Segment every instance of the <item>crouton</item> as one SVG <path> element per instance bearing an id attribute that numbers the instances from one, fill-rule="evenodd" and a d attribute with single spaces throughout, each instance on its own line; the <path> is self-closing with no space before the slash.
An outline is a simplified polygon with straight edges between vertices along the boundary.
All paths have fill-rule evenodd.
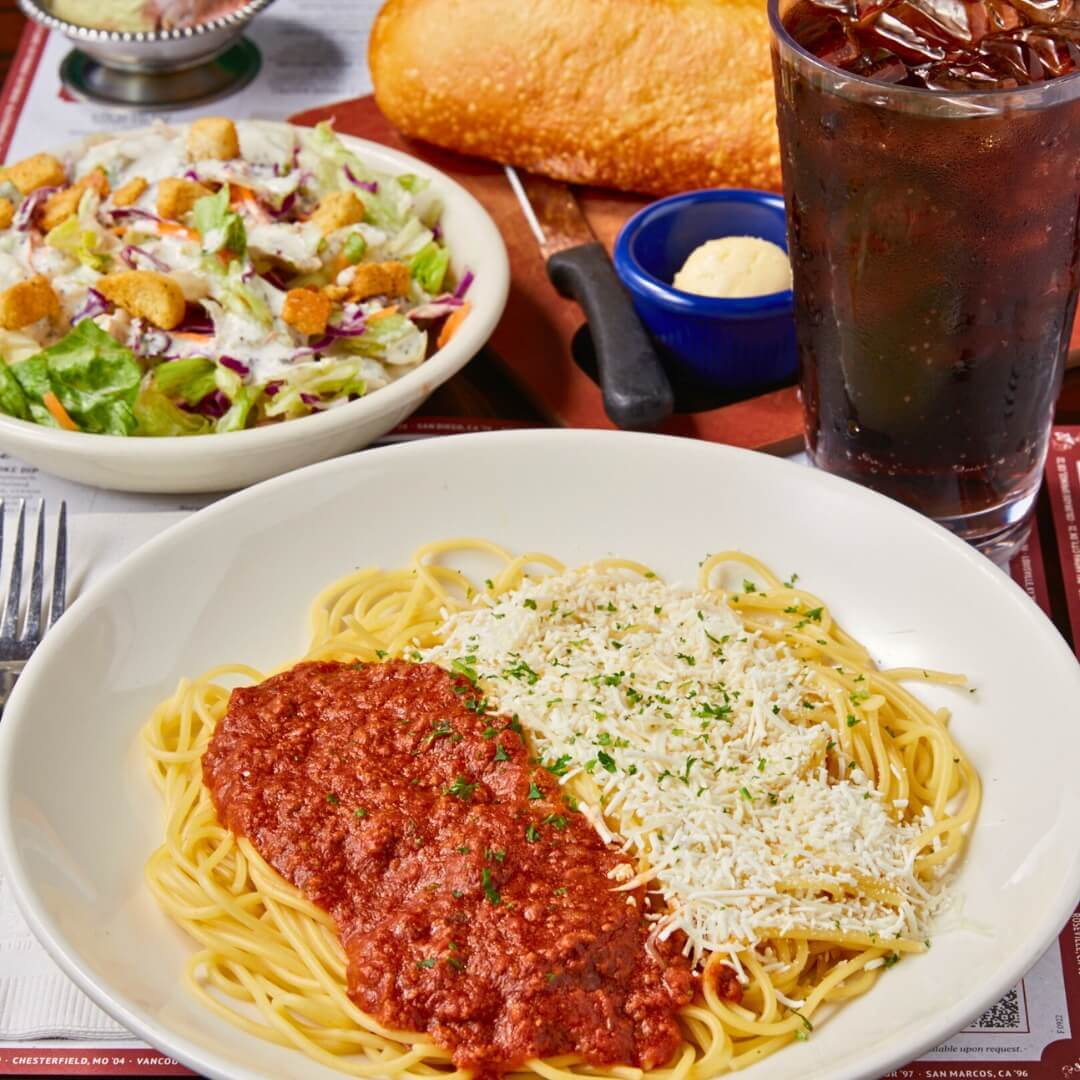
<path id="1" fill-rule="evenodd" d="M 62 223 L 76 213 L 84 190 L 72 185 L 50 196 L 46 201 L 40 213 L 39 223 L 42 230 L 48 232 Z"/>
<path id="2" fill-rule="evenodd" d="M 88 173 L 75 182 L 74 186 L 78 187 L 82 190 L 91 189 L 95 190 L 103 201 L 110 195 L 111 189 L 105 170 L 100 167 L 96 167 Z"/>
<path id="3" fill-rule="evenodd" d="M 332 303 L 340 303 L 348 297 L 349 291 L 347 287 L 341 285 L 334 284 L 325 286 L 320 290 Z"/>
<path id="4" fill-rule="evenodd" d="M 43 231 L 47 232 L 61 224 L 76 213 L 84 192 L 89 189 L 94 189 L 103 200 L 109 193 L 109 183 L 103 170 L 96 169 L 71 185 L 50 196 L 44 203 L 39 224 Z"/>
<path id="5" fill-rule="evenodd" d="M 133 270 L 103 276 L 96 282 L 96 288 L 108 300 L 134 317 L 142 318 L 160 329 L 171 330 L 180 324 L 185 316 L 186 304 L 185 297 L 180 285 L 166 275 L 152 271 Z"/>
<path id="6" fill-rule="evenodd" d="M 15 209 L 14 204 L 8 199 L 0 197 L 0 230 L 9 228 L 12 223 L 14 217 Z"/>
<path id="7" fill-rule="evenodd" d="M 48 316 L 59 315 L 59 301 L 48 280 L 44 276 L 38 275 L 28 280 L 20 282 L 0 293 L 0 326 L 5 330 L 18 330 Z"/>
<path id="8" fill-rule="evenodd" d="M 139 199 L 149 186 L 147 181 L 142 176 L 137 176 L 125 183 L 113 193 L 112 200 L 114 206 L 124 208 L 131 206 Z"/>
<path id="9" fill-rule="evenodd" d="M 311 216 L 310 221 L 318 225 L 325 236 L 341 228 L 362 222 L 365 210 L 363 203 L 353 191 L 339 191 L 324 196 Z"/>
<path id="10" fill-rule="evenodd" d="M 349 285 L 349 295 L 351 300 L 357 301 L 380 295 L 392 297 L 402 297 L 408 295 L 411 279 L 409 268 L 403 263 L 391 261 L 389 262 L 359 264 Z"/>
<path id="11" fill-rule="evenodd" d="M 58 159 L 48 153 L 38 153 L 6 168 L 0 174 L 0 178 L 8 180 L 25 196 L 42 187 L 57 187 L 66 184 L 67 177 L 64 167 Z"/>
<path id="12" fill-rule="evenodd" d="M 332 309 L 332 302 L 328 297 L 312 289 L 299 288 L 289 290 L 286 295 L 282 311 L 282 320 L 306 336 L 324 335 Z"/>
<path id="13" fill-rule="evenodd" d="M 192 161 L 209 160 L 230 160 L 240 156 L 239 142 L 236 127 L 232 120 L 221 117 L 205 117 L 194 122 L 189 129 L 186 142 L 188 158 Z"/>
<path id="14" fill-rule="evenodd" d="M 158 184 L 157 210 L 158 216 L 175 222 L 191 211 L 198 200 L 214 193 L 198 181 L 176 178 L 165 178 Z"/>

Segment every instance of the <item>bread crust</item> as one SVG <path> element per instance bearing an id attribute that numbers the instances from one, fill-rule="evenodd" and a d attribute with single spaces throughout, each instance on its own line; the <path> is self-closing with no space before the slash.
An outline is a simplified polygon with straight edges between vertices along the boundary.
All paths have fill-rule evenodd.
<path id="1" fill-rule="evenodd" d="M 377 105 L 401 132 L 444 147 L 509 163 L 568 181 L 661 195 L 708 186 L 742 186 L 780 190 L 780 176 L 765 0 L 486 0 L 388 0 L 375 22 L 368 51 Z"/>

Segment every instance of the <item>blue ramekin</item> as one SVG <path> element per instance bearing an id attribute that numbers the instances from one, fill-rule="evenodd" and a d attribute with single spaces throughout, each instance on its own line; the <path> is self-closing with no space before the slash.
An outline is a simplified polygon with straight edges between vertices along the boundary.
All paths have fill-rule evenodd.
<path id="1" fill-rule="evenodd" d="M 617 237 L 613 262 L 642 322 L 667 356 L 707 382 L 735 390 L 778 384 L 795 374 L 797 362 L 791 290 L 756 297 L 732 299 L 703 297 L 677 289 L 670 283 L 691 252 L 706 241 L 727 236 L 756 236 L 787 248 L 784 202 L 779 195 L 754 190 L 714 189 L 685 193 L 655 202 L 631 217 Z"/>

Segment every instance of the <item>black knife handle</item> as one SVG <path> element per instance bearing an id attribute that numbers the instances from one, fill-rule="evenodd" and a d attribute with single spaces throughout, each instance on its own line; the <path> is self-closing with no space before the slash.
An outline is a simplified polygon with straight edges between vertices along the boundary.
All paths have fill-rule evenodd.
<path id="1" fill-rule="evenodd" d="M 604 248 L 595 242 L 558 252 L 548 260 L 548 275 L 560 293 L 576 300 L 585 311 L 595 347 L 605 409 L 611 420 L 621 428 L 644 428 L 656 426 L 671 414 L 673 407 L 673 392 L 657 352 L 641 324 Z"/>

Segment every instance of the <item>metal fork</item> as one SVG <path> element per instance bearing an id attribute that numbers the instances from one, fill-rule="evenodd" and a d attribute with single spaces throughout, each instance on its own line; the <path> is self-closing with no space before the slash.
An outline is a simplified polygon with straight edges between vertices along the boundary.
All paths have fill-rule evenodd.
<path id="1" fill-rule="evenodd" d="M 4 705 L 16 680 L 46 631 L 51 628 L 63 613 L 66 603 L 67 551 L 67 521 L 66 502 L 61 502 L 57 523 L 53 574 L 48 616 L 44 629 L 42 625 L 45 566 L 45 500 L 39 501 L 29 596 L 22 633 L 18 634 L 21 609 L 26 509 L 26 499 L 19 502 L 17 527 L 0 630 L 0 710 Z M 0 498 L 0 555 L 3 549 L 4 500 Z"/>

